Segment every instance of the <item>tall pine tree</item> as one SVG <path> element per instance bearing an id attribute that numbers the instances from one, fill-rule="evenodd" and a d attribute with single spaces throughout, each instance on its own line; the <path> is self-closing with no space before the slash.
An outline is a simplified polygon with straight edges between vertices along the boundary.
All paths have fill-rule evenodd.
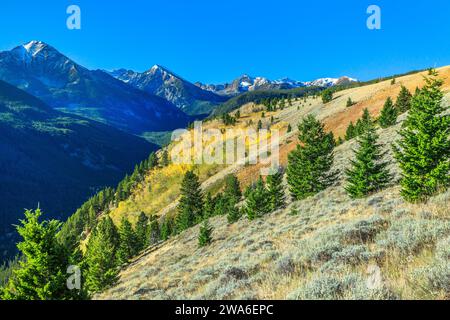
<path id="1" fill-rule="evenodd" d="M 208 219 L 204 221 L 204 222 L 200 227 L 199 235 L 198 240 L 199 247 L 203 247 L 209 245 L 212 241 L 212 236 L 213 228 L 210 224 Z"/>
<path id="2" fill-rule="evenodd" d="M 141 212 L 138 218 L 138 220 L 136 224 L 136 235 L 138 243 L 138 251 L 140 251 L 146 248 L 149 244 L 149 220 L 147 216 L 144 212 Z"/>
<path id="3" fill-rule="evenodd" d="M 355 151 L 355 159 L 351 161 L 351 168 L 346 170 L 347 180 L 346 192 L 353 198 L 362 198 L 385 187 L 390 178 L 390 175 L 386 168 L 387 163 L 382 161 L 383 155 L 380 150 L 380 146 L 377 142 L 378 137 L 373 126 L 366 127 L 366 131 L 358 138 L 359 149 Z"/>
<path id="4" fill-rule="evenodd" d="M 121 224 L 119 228 L 119 247 L 117 251 L 117 258 L 119 263 L 122 264 L 126 263 L 133 257 L 138 253 L 139 246 L 138 239 L 134 231 L 131 223 L 124 217 L 121 219 Z"/>
<path id="5" fill-rule="evenodd" d="M 226 183 L 224 194 L 227 198 L 231 198 L 234 202 L 236 205 L 241 200 L 242 194 L 239 181 L 235 175 L 229 174 L 225 179 L 225 185 Z"/>
<path id="6" fill-rule="evenodd" d="M 324 125 L 310 115 L 303 120 L 299 127 L 299 137 L 300 143 L 294 151 L 290 153 L 288 158 L 287 177 L 291 192 L 294 198 L 298 200 L 303 199 L 325 189 L 333 183 L 335 179 L 335 173 L 331 171 L 334 158 L 333 151 L 335 144 L 333 133 L 325 133 Z"/>
<path id="7" fill-rule="evenodd" d="M 194 225 L 194 223 L 202 219 L 203 213 L 203 195 L 201 190 L 201 186 L 198 178 L 192 171 L 188 171 L 185 175 L 181 185 L 181 196 L 178 207 L 177 227 L 177 231 L 181 232 Z"/>
<path id="8" fill-rule="evenodd" d="M 68 289 L 66 284 L 67 274 L 67 268 L 69 264 L 69 253 L 64 246 L 59 243 L 56 236 L 61 226 L 60 222 L 55 220 L 39 222 L 42 213 L 39 208 L 35 212 L 27 210 L 25 213 L 25 219 L 20 221 L 21 225 L 17 226 L 17 230 L 22 240 L 17 246 L 24 258 L 19 261 L 20 268 L 14 270 L 11 278 L 1 294 L 2 299 L 7 300 L 59 300 L 76 298 L 76 294 Z"/>
<path id="9" fill-rule="evenodd" d="M 109 216 L 101 219 L 89 238 L 85 255 L 85 261 L 87 270 L 86 275 L 86 288 L 91 293 L 99 292 L 115 283 L 118 273 L 116 256 L 119 240 L 119 236 L 116 228 L 113 222 Z"/>
<path id="10" fill-rule="evenodd" d="M 388 97 L 381 112 L 380 116 L 378 120 L 379 123 L 382 128 L 386 128 L 396 124 L 397 118 L 397 111 L 395 107 L 394 106 L 392 99 Z"/>
<path id="11" fill-rule="evenodd" d="M 400 114 L 405 112 L 409 110 L 411 106 L 411 103 L 412 95 L 408 90 L 406 87 L 402 86 L 399 94 L 396 101 L 395 106 L 398 111 Z"/>
<path id="12" fill-rule="evenodd" d="M 249 220 L 253 220 L 257 218 L 261 217 L 271 211 L 271 207 L 268 195 L 268 193 L 263 180 L 261 176 L 256 184 L 250 187 L 246 192 L 246 196 L 247 196 L 245 204 L 245 211 Z"/>
<path id="13" fill-rule="evenodd" d="M 402 171 L 401 185 L 402 189 L 401 194 L 407 201 L 414 202 L 426 201 L 431 196 L 440 190 L 448 187 L 450 179 L 449 175 L 450 167 L 450 142 L 449 138 L 450 128 L 450 117 L 447 112 L 449 107 L 443 105 L 443 94 L 441 88 L 443 82 L 434 77 L 438 74 L 434 72 L 433 77 L 425 79 L 426 84 L 412 99 L 410 112 L 400 132 L 401 139 L 394 146 L 395 156 Z"/>
<path id="14" fill-rule="evenodd" d="M 267 182 L 266 180 L 267 188 L 267 192 L 269 197 L 270 207 L 271 211 L 281 208 L 285 206 L 285 194 L 283 186 L 283 174 L 281 170 L 277 170 L 279 171 L 274 172 L 270 175 L 267 176 Z"/>

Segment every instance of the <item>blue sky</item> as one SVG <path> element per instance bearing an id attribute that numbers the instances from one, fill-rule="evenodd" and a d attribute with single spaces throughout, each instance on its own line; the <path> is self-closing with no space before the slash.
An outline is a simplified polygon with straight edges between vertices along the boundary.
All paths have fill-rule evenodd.
<path id="1" fill-rule="evenodd" d="M 118 1 L 66 0 L 2 0 L 0 6 L 0 50 L 6 50 L 30 40 L 43 40 L 86 67 L 108 69 L 123 67 L 143 71 L 155 64 L 163 65 L 189 80 L 209 83 L 226 82 L 244 73 L 274 78 L 288 77 L 300 80 L 309 80 L 326 76 L 335 77 L 346 75 L 365 80 L 426 67 L 450 64 L 450 0 L 413 1 L 409 0 L 322 0 L 318 1 L 288 0 L 267 1 L 263 0 L 229 0 L 225 1 L 205 0 L 140 0 Z M 371 3 L 382 7 L 382 30 L 369 31 L 366 26 L 366 9 Z M 66 8 L 72 4 L 80 5 L 82 13 L 82 30 L 68 30 L 66 26 Z"/>

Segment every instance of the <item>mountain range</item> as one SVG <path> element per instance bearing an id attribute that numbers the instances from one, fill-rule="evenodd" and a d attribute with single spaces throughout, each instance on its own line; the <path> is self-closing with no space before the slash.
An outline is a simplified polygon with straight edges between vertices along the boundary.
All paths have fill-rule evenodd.
<path id="1" fill-rule="evenodd" d="M 338 78 L 323 78 L 308 82 L 304 82 L 285 78 L 277 80 L 273 80 L 263 77 L 254 77 L 244 74 L 230 83 L 214 85 L 215 84 L 203 84 L 197 81 L 196 85 L 204 90 L 216 93 L 216 94 L 226 96 L 235 96 L 245 92 L 263 90 L 283 90 L 304 87 L 311 87 L 315 86 L 320 87 L 329 87 L 339 85 L 344 85 L 359 81 L 357 80 L 346 76 Z"/>
<path id="2" fill-rule="evenodd" d="M 150 69 L 142 73 L 124 69 L 115 70 L 109 73 L 109 74 L 122 81 L 136 88 L 144 91 L 150 94 L 161 97 L 169 101 L 188 114 L 194 115 L 199 114 L 208 114 L 219 104 L 226 101 L 227 98 L 195 85 L 186 80 L 165 68 L 156 64 Z"/>
<path id="3" fill-rule="evenodd" d="M 9 83 L 41 99 L 50 106 L 60 110 L 103 122 L 133 134 L 140 134 L 150 131 L 165 131 L 183 127 L 189 122 L 189 117 L 177 107 L 167 100 L 135 88 L 120 81 L 100 70 L 89 70 L 65 56 L 49 45 L 39 41 L 33 41 L 0 54 L 0 79 Z"/>

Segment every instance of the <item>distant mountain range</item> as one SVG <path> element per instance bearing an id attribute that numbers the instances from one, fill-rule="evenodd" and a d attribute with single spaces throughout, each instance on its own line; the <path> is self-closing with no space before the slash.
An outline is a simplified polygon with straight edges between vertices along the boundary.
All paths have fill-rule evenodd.
<path id="1" fill-rule="evenodd" d="M 337 85 L 343 85 L 359 81 L 357 80 L 346 76 L 339 78 L 323 78 L 308 82 L 302 82 L 286 78 L 278 80 L 270 80 L 264 77 L 253 77 L 244 74 L 230 83 L 214 85 L 215 84 L 203 84 L 199 82 L 195 83 L 195 85 L 204 90 L 216 93 L 216 94 L 224 96 L 235 96 L 245 92 L 263 90 L 273 90 L 292 89 L 302 87 L 309 87 L 313 86 L 324 87 L 329 87 Z"/>
<path id="2" fill-rule="evenodd" d="M 39 98 L 54 108 L 100 121 L 134 134 L 140 134 L 150 131 L 167 131 L 186 126 L 189 121 L 189 117 L 169 101 L 158 96 L 139 90 L 116 79 L 105 72 L 98 70 L 91 71 L 68 58 L 49 45 L 39 41 L 32 41 L 15 48 L 10 51 L 0 52 L 0 79 L 14 85 Z"/>
<path id="3" fill-rule="evenodd" d="M 42 101 L 15 87 L 0 80 L 0 239 L 0 257 L 9 253 L 14 243 L 13 238 L 5 239 L 14 235 L 12 224 L 16 224 L 23 215 L 24 208 L 35 209 L 39 204 L 48 217 L 64 219 L 98 189 L 107 186 L 115 186 L 125 175 L 133 170 L 134 165 L 147 157 L 157 147 L 140 138 L 99 122 L 60 112 L 47 105 Z"/>
<path id="4" fill-rule="evenodd" d="M 141 73 L 130 70 L 122 69 L 111 71 L 109 74 L 122 81 L 136 88 L 144 91 L 152 95 L 156 95 L 169 101 L 188 114 L 192 115 L 199 114 L 208 114 L 219 104 L 227 100 L 227 98 L 210 91 L 202 89 L 163 67 L 156 65 L 145 72 Z"/>

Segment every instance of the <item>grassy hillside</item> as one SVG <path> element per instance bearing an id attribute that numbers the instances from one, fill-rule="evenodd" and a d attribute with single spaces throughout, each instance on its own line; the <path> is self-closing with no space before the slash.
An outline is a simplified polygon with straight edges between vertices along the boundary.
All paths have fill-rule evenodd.
<path id="1" fill-rule="evenodd" d="M 100 299 L 181 299 L 185 298 L 226 299 L 397 299 L 449 298 L 449 283 L 448 246 L 450 234 L 449 191 L 444 190 L 425 204 L 412 204 L 404 201 L 400 194 L 398 164 L 393 159 L 391 143 L 399 139 L 398 131 L 408 114 L 403 113 L 396 123 L 385 129 L 378 128 L 379 140 L 389 162 L 388 170 L 393 174 L 386 188 L 363 199 L 352 200 L 344 190 L 344 171 L 349 167 L 357 142 L 353 138 L 336 146 L 333 167 L 338 173 L 338 178 L 332 186 L 316 195 L 301 201 L 291 201 L 285 181 L 284 187 L 288 200 L 287 209 L 278 210 L 250 222 L 244 217 L 234 224 L 228 224 L 224 216 L 215 216 L 210 219 L 214 228 L 211 245 L 203 248 L 198 247 L 199 226 L 193 227 L 147 249 L 122 268 L 118 282 L 111 288 L 93 298 Z M 313 115 L 338 137 L 342 138 L 349 123 L 360 118 L 365 108 L 376 118 L 388 96 L 395 100 L 402 85 L 413 91 L 422 85 L 425 72 L 398 77 L 395 83 L 389 80 L 335 92 L 333 100 L 326 104 L 317 96 L 301 97 L 281 104 L 277 111 L 267 111 L 264 105 L 249 103 L 230 113 L 232 125 L 226 125 L 223 119 L 210 119 L 203 123 L 203 130 L 215 129 L 229 140 L 239 137 L 239 130 L 226 137 L 226 129 L 268 128 L 280 130 L 280 163 L 286 167 L 288 154 L 298 145 L 296 125 L 308 115 Z M 222 194 L 225 179 L 231 172 L 237 176 L 243 189 L 257 180 L 263 165 L 236 164 L 226 165 L 162 164 L 163 153 L 159 152 L 160 163 L 140 172 L 127 187 L 126 197 L 121 196 L 123 188 L 119 186 L 111 202 L 99 212 L 100 218 L 109 215 L 118 227 L 123 217 L 135 224 L 142 212 L 148 216 L 165 219 L 175 214 L 180 196 L 180 184 L 185 173 L 190 169 L 199 176 L 201 187 L 205 193 Z M 443 81 L 444 103 L 448 103 L 450 96 L 450 66 L 438 70 Z M 182 142 L 194 134 L 190 131 L 181 136 L 181 141 L 172 143 L 166 148 L 169 152 L 181 147 L 183 153 L 195 154 L 194 147 L 183 147 Z M 83 248 L 90 236 L 88 226 L 81 237 Z M 259 142 L 246 140 L 247 148 Z M 213 147 L 214 141 L 207 141 L 205 147 Z M 350 106 L 346 103 L 350 97 L 354 103 Z"/>
<path id="2" fill-rule="evenodd" d="M 10 254 L 15 241 L 12 224 L 16 224 L 23 215 L 24 208 L 35 208 L 39 205 L 50 217 L 64 219 L 91 195 L 99 189 L 116 183 L 127 173 L 132 171 L 134 164 L 145 158 L 157 147 L 141 139 L 100 123 L 55 111 L 39 100 L 12 86 L 0 81 L 0 200 L 2 204 L 0 211 L 0 225 L 2 237 L 0 244 L 1 256 Z"/>

